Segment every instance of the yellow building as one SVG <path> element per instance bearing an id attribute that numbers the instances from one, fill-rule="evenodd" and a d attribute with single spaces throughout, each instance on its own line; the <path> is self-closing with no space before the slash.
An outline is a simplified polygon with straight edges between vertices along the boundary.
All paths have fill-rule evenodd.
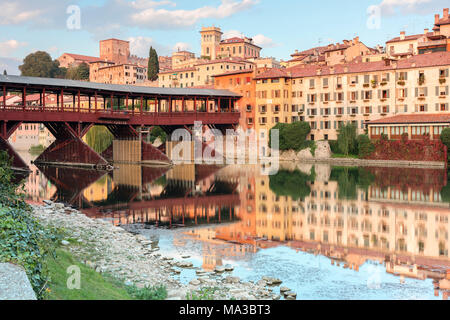
<path id="1" fill-rule="evenodd" d="M 450 52 L 438 52 L 413 56 L 407 59 L 395 60 L 389 59 L 373 62 L 355 62 L 330 66 L 298 66 L 282 70 L 273 69 L 256 76 L 257 110 L 257 127 L 269 129 L 279 122 L 288 123 L 299 120 L 309 122 L 312 130 L 310 136 L 311 140 L 337 140 L 337 131 L 343 123 L 352 122 L 357 128 L 359 134 L 365 133 L 366 122 L 398 114 L 427 114 L 448 112 L 449 86 Z"/>

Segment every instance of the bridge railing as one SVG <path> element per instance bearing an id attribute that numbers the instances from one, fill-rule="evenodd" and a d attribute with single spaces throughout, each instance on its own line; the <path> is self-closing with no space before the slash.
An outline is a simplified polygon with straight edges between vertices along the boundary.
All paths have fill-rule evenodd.
<path id="1" fill-rule="evenodd" d="M 58 106 L 29 105 L 25 106 L 21 105 L 8 105 L 4 106 L 0 106 L 0 111 L 23 112 L 62 112 L 83 113 L 87 113 L 125 115 L 139 115 L 152 116 L 181 117 L 191 114 L 222 114 L 220 113 L 235 114 L 240 112 L 237 110 L 232 110 L 224 109 L 217 111 L 213 112 L 195 111 L 181 111 L 173 110 L 170 112 L 166 111 L 154 112 L 156 111 L 136 110 L 125 110 L 121 109 L 119 110 L 115 110 L 99 108 L 95 109 L 94 107 L 89 108 L 83 107 L 78 108 L 77 106 L 64 107 Z"/>

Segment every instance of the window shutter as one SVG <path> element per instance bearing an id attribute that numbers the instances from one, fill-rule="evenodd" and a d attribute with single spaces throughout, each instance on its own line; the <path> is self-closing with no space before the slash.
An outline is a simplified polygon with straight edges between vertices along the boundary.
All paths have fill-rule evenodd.
<path id="1" fill-rule="evenodd" d="M 347 107 L 347 114 L 350 114 L 351 112 L 350 107 Z"/>
<path id="2" fill-rule="evenodd" d="M 389 83 L 390 79 L 390 73 L 387 73 L 387 80 Z"/>
<path id="3" fill-rule="evenodd" d="M 396 76 L 396 81 L 398 81 L 399 77 L 399 73 L 396 72 L 395 74 Z"/>
<path id="4" fill-rule="evenodd" d="M 360 107 L 356 107 L 356 114 L 360 113 L 358 112 L 359 108 Z"/>
<path id="5" fill-rule="evenodd" d="M 334 121 L 334 129 L 336 129 L 336 121 Z"/>
<path id="6" fill-rule="evenodd" d="M 405 80 L 408 80 L 408 72 L 405 72 Z"/>
<path id="7" fill-rule="evenodd" d="M 428 89 L 426 86 L 424 89 L 424 95 L 427 96 L 428 96 Z"/>
<path id="8" fill-rule="evenodd" d="M 381 113 L 381 106 L 379 104 L 378 109 L 378 113 Z"/>
<path id="9" fill-rule="evenodd" d="M 404 112 L 407 113 L 408 111 L 408 105 L 404 105 Z"/>
<path id="10" fill-rule="evenodd" d="M 446 86 L 445 89 L 446 94 L 448 97 L 449 93 L 449 86 Z"/>
<path id="11" fill-rule="evenodd" d="M 449 75 L 449 69 L 446 69 L 445 72 L 445 76 L 448 77 Z"/>
<path id="12" fill-rule="evenodd" d="M 381 99 L 381 90 L 378 90 L 378 99 Z"/>
<path id="13" fill-rule="evenodd" d="M 449 103 L 446 103 L 445 106 L 445 111 L 449 111 Z"/>
<path id="14" fill-rule="evenodd" d="M 418 97 L 419 92 L 419 88 L 416 87 L 415 90 L 415 97 Z"/>
<path id="15" fill-rule="evenodd" d="M 418 105 L 416 103 L 415 108 L 415 112 L 418 112 Z"/>
<path id="16" fill-rule="evenodd" d="M 429 111 L 428 110 L 428 104 L 426 104 L 424 105 L 425 109 L 425 112 Z"/>
<path id="17" fill-rule="evenodd" d="M 323 110 L 324 109 L 320 108 L 320 114 L 323 115 Z"/>
<path id="18" fill-rule="evenodd" d="M 320 128 L 323 129 L 323 121 L 321 121 L 320 124 Z"/>
<path id="19" fill-rule="evenodd" d="M 436 96 L 439 96 L 439 86 L 436 86 L 435 90 L 436 88 Z"/>
<path id="20" fill-rule="evenodd" d="M 337 109 L 335 107 L 334 109 L 334 115 L 338 114 L 337 113 Z"/>
<path id="21" fill-rule="evenodd" d="M 439 111 L 439 103 L 436 103 L 435 107 L 436 105 L 436 107 L 435 111 Z"/>
<path id="22" fill-rule="evenodd" d="M 307 112 L 308 117 L 310 114 L 310 109 L 308 107 Z"/>
<path id="23" fill-rule="evenodd" d="M 372 113 L 372 106 L 370 106 L 369 112 Z"/>
<path id="24" fill-rule="evenodd" d="M 390 90 L 387 90 L 387 98 L 390 98 Z"/>
<path id="25" fill-rule="evenodd" d="M 405 98 L 408 97 L 408 88 L 404 89 L 405 91 L 404 90 Z"/>
<path id="26" fill-rule="evenodd" d="M 371 89 L 370 91 L 369 97 L 371 100 L 373 96 L 373 92 Z"/>
<path id="27" fill-rule="evenodd" d="M 356 82 L 358 85 L 359 81 L 359 76 L 356 76 Z"/>
<path id="28" fill-rule="evenodd" d="M 336 101 L 336 95 L 337 95 L 335 91 L 334 93 L 334 101 Z"/>
<path id="29" fill-rule="evenodd" d="M 309 103 L 311 100 L 311 96 L 309 93 L 307 96 L 307 102 Z"/>
<path id="30" fill-rule="evenodd" d="M 323 99 L 323 93 L 321 93 L 320 96 L 321 102 L 325 101 Z"/>

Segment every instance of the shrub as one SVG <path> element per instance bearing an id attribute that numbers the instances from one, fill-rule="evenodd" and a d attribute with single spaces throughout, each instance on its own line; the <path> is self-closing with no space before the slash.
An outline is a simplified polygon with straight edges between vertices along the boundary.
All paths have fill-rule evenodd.
<path id="1" fill-rule="evenodd" d="M 44 261 L 47 254 L 54 254 L 56 246 L 61 237 L 54 229 L 45 228 L 32 216 L 31 209 L 25 202 L 22 195 L 17 194 L 18 186 L 12 182 L 13 174 L 10 168 L 10 161 L 5 153 L 0 152 L 0 262 L 8 262 L 22 266 L 25 270 L 32 286 L 39 299 L 43 296 L 45 285 L 47 281 L 47 273 Z"/>
<path id="2" fill-rule="evenodd" d="M 295 122 L 291 124 L 279 123 L 270 130 L 269 146 L 272 146 L 272 130 L 279 130 L 279 150 L 284 151 L 289 150 L 300 151 L 308 147 L 306 143 L 306 139 L 311 130 L 309 123 L 305 122 Z"/>
<path id="3" fill-rule="evenodd" d="M 162 285 L 158 285 L 160 286 L 147 286 L 143 288 L 137 288 L 136 286 L 132 286 L 128 287 L 127 288 L 128 293 L 136 299 L 139 300 L 164 300 L 166 299 L 168 295 L 166 287 Z"/>
<path id="4" fill-rule="evenodd" d="M 342 153 L 340 149 L 339 148 L 338 141 L 336 140 L 330 140 L 328 141 L 331 149 L 331 152 L 334 154 L 340 154 Z"/>
<path id="5" fill-rule="evenodd" d="M 165 143 L 167 139 L 167 135 L 166 133 L 161 127 L 157 126 L 151 130 L 149 137 L 151 143 L 154 143 L 158 137 L 160 139 L 162 143 Z"/>
<path id="6" fill-rule="evenodd" d="M 374 152 L 375 148 L 369 137 L 366 135 L 359 135 L 357 139 L 357 147 L 359 152 L 358 154 L 359 158 L 363 159 L 368 157 L 369 156 Z"/>
<path id="7" fill-rule="evenodd" d="M 450 150 L 450 128 L 445 128 L 442 132 L 440 136 L 440 139 L 445 146 Z"/>

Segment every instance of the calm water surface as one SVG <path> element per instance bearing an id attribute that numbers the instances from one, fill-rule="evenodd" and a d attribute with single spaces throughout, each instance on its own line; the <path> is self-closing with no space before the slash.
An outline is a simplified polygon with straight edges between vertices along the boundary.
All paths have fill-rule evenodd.
<path id="1" fill-rule="evenodd" d="M 446 171 L 429 169 L 367 168 L 343 168 L 326 165 L 290 164 L 283 166 L 275 176 L 262 176 L 259 166 L 230 166 L 226 167 L 185 165 L 164 169 L 124 165 L 112 172 L 100 172 L 87 170 L 32 166 L 33 173 L 28 177 L 26 188 L 30 202 L 39 203 L 46 199 L 60 201 L 78 208 L 91 218 L 106 219 L 112 223 L 136 230 L 159 242 L 162 255 L 177 257 L 188 254 L 193 265 L 209 271 L 220 265 L 234 265 L 233 274 L 245 280 L 258 281 L 265 275 L 280 278 L 286 286 L 298 293 L 298 299 L 444 299 L 448 294 L 441 280 L 450 268 L 448 254 L 449 240 L 450 188 Z M 180 281 L 187 282 L 195 278 L 195 270 L 184 270 L 180 276 Z M 31 161 L 31 155 L 21 155 Z"/>

